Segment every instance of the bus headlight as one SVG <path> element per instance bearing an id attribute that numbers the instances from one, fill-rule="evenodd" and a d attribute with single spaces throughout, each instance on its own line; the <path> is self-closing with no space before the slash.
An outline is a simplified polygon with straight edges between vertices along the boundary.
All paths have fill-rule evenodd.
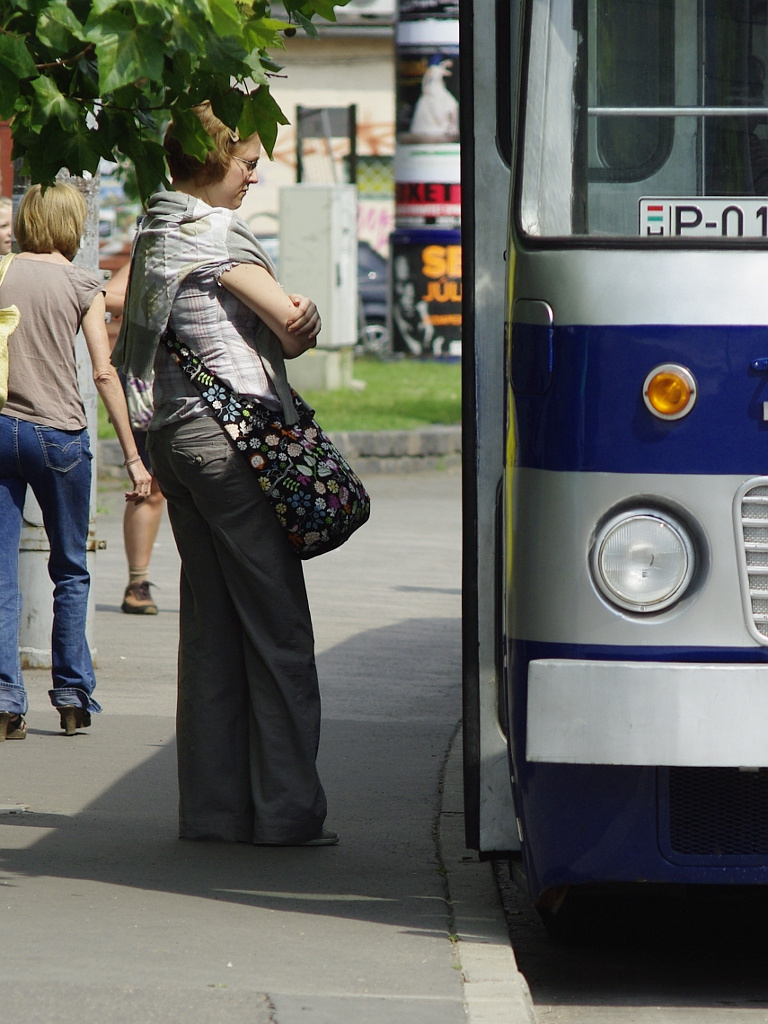
<path id="1" fill-rule="evenodd" d="M 643 385 L 643 397 L 648 410 L 660 419 L 675 420 L 684 417 L 693 409 L 697 395 L 696 381 L 691 372 L 686 368 L 677 364 L 663 364 L 654 368 L 647 376 Z"/>
<path id="2" fill-rule="evenodd" d="M 596 538 L 592 553 L 592 571 L 595 582 L 602 594 L 618 607 L 637 612 L 653 612 L 668 607 L 683 596 L 692 578 L 695 566 L 694 547 L 690 536 L 681 523 L 666 513 L 656 510 L 642 509 L 616 515 L 602 527 Z"/>

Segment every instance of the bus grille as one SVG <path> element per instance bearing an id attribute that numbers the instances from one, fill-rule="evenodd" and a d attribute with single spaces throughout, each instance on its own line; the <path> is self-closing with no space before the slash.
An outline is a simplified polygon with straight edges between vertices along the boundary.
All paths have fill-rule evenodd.
<path id="1" fill-rule="evenodd" d="M 669 768 L 669 841 L 671 849 L 677 854 L 687 856 L 751 856 L 768 854 L 768 769 L 746 771 L 735 768 Z"/>
<path id="2" fill-rule="evenodd" d="M 740 523 L 743 540 L 743 545 L 745 576 L 749 597 L 749 607 L 746 614 L 751 614 L 752 622 L 758 634 L 768 640 L 768 482 L 751 487 L 743 494 L 740 509 Z"/>

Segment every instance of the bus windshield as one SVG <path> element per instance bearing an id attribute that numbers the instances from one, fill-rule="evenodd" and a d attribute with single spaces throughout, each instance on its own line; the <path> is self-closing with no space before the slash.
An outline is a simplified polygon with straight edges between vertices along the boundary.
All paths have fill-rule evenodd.
<path id="1" fill-rule="evenodd" d="M 528 12 L 528 58 L 523 90 L 517 214 L 520 233 L 533 239 L 574 236 L 635 238 L 656 241 L 674 238 L 755 240 L 768 237 L 768 103 L 765 90 L 768 55 L 767 0 L 549 0 L 531 0 Z"/>

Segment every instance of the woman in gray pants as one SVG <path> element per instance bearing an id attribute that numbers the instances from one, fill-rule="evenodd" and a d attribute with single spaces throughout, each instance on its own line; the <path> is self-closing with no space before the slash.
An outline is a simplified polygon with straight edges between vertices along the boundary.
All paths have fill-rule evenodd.
<path id="1" fill-rule="evenodd" d="M 289 423 L 297 418 L 283 364 L 314 345 L 321 323 L 314 303 L 301 296 L 288 296 L 277 283 L 270 260 L 237 212 L 250 185 L 256 183 L 261 146 L 257 136 L 241 141 L 204 103 L 195 111 L 216 145 L 203 164 L 186 155 L 169 129 L 165 144 L 174 190 L 156 192 L 138 229 L 124 319 L 112 359 L 128 374 L 153 381 L 154 411 L 147 442 L 154 473 L 164 494 L 181 559 L 181 603 L 177 727 L 181 838 L 277 845 L 334 845 L 339 835 L 325 828 L 326 798 L 315 767 L 321 721 L 312 627 L 301 563 L 292 550 L 254 474 L 159 340 L 167 327 L 235 391 L 281 409 Z"/>

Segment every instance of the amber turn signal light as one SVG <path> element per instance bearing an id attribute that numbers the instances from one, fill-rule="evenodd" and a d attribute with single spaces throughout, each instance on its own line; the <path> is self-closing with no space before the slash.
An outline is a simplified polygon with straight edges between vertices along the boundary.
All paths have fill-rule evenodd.
<path id="1" fill-rule="evenodd" d="M 688 414 L 692 409 L 695 403 L 697 392 L 695 379 L 689 370 L 677 364 L 665 364 L 655 367 L 646 377 L 643 387 L 643 395 L 646 406 L 657 417 L 668 420 L 678 419 Z"/>

